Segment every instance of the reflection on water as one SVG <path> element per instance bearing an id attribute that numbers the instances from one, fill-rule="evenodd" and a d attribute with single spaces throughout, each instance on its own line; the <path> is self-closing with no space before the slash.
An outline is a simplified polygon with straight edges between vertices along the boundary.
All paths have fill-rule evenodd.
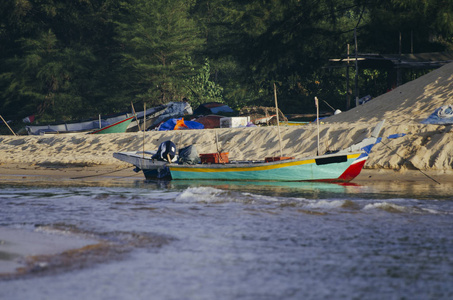
<path id="1" fill-rule="evenodd" d="M 333 183 L 311 182 L 286 182 L 232 181 L 218 181 L 214 180 L 210 181 L 206 180 L 202 181 L 178 180 L 173 181 L 157 182 L 149 181 L 146 183 L 171 188 L 184 188 L 198 186 L 211 186 L 223 189 L 248 191 L 257 193 L 278 194 L 289 196 L 293 196 L 302 195 L 310 197 L 335 197 L 334 195 L 341 197 L 357 196 L 367 198 L 377 198 L 396 197 L 426 199 L 450 199 L 453 194 L 453 184 L 438 184 L 429 180 L 422 182 L 405 182 L 383 181 L 369 182 L 358 184 L 353 182 L 349 183 Z"/>
<path id="2" fill-rule="evenodd" d="M 108 182 L 83 184 L 59 184 L 42 182 L 32 185 L 9 184 L 0 186 L 0 226 L 31 231 L 38 229 L 51 235 L 56 230 L 70 236 L 83 234 L 100 241 L 102 246 L 85 249 L 47 258 L 46 270 L 34 269 L 27 276 L 0 281 L 0 299 L 216 299 L 448 299 L 453 297 L 453 206 L 452 187 L 428 182 L 407 183 L 377 182 L 344 185 L 310 182 L 153 181 L 113 179 Z M 4 260 L 16 259 L 12 252 L 0 257 Z"/>

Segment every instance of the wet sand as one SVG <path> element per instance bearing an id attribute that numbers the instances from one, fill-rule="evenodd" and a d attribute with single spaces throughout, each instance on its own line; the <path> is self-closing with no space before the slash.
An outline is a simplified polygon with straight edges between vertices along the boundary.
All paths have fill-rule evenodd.
<path id="1" fill-rule="evenodd" d="M 81 249 L 87 246 L 99 244 L 99 241 L 80 236 L 62 231 L 50 230 L 44 231 L 41 229 L 30 230 L 18 228 L 10 228 L 0 227 L 0 278 L 7 276 L 8 274 L 21 273 L 25 273 L 33 271 L 29 269 L 43 269 L 47 268 L 48 264 L 43 258 L 46 256 L 51 256 L 72 250 Z"/>

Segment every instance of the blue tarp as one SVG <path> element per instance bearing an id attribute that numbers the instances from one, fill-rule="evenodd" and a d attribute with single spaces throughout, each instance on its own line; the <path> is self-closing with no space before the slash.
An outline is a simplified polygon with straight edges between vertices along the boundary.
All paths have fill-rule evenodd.
<path id="1" fill-rule="evenodd" d="M 360 149 L 364 150 L 367 154 L 370 154 L 371 150 L 375 144 L 380 143 L 382 141 L 382 137 L 378 137 L 380 138 L 377 138 L 376 143 L 374 144 L 369 145 Z M 403 137 L 407 135 L 403 133 L 397 133 L 399 134 L 394 134 L 387 136 L 387 139 L 393 139 Z"/>
<path id="2" fill-rule="evenodd" d="M 161 131 L 175 130 L 173 129 L 175 128 L 177 121 L 177 119 L 170 119 L 160 125 L 158 130 Z M 204 125 L 200 123 L 193 121 L 184 121 L 184 123 L 188 128 L 186 129 L 204 129 Z"/>
<path id="3" fill-rule="evenodd" d="M 185 115 L 189 115 L 193 114 L 192 108 L 188 102 L 168 102 L 170 103 L 166 104 L 167 108 L 154 120 L 151 126 L 149 126 L 148 130 L 153 129 L 159 124 L 163 121 L 169 118 L 173 118 L 182 117 Z M 165 130 L 169 130 L 171 129 L 167 129 Z"/>
<path id="4" fill-rule="evenodd" d="M 403 137 L 407 134 L 401 133 L 397 133 L 399 134 L 393 134 L 388 136 L 387 139 L 392 139 L 402 137 Z"/>
<path id="5" fill-rule="evenodd" d="M 453 105 L 446 105 L 437 109 L 426 119 L 421 122 L 423 124 L 453 124 Z"/>

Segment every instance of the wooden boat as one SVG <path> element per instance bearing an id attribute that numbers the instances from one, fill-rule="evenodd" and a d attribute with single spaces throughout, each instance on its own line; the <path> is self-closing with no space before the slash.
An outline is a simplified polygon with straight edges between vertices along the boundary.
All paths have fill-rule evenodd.
<path id="1" fill-rule="evenodd" d="M 135 117 L 133 116 L 124 119 L 113 124 L 101 128 L 88 133 L 91 134 L 99 134 L 118 133 L 125 133 L 127 128 Z"/>
<path id="2" fill-rule="evenodd" d="M 355 178 L 361 171 L 365 163 L 368 156 L 367 152 L 357 151 L 358 152 L 329 154 L 325 155 L 296 159 L 279 160 L 271 162 L 260 161 L 246 162 L 232 162 L 225 164 L 208 164 L 186 165 L 168 164 L 172 179 L 177 179 L 208 180 L 214 178 L 221 180 L 229 180 L 278 181 L 335 181 L 348 182 Z"/>
<path id="3" fill-rule="evenodd" d="M 121 114 L 116 116 L 105 119 L 101 119 L 91 120 L 73 123 L 66 123 L 50 125 L 30 125 L 25 127 L 29 135 L 53 134 L 74 133 L 89 133 L 92 131 L 96 131 L 103 128 L 109 127 L 113 125 L 121 122 L 130 118 L 132 121 L 133 115 L 131 114 Z M 116 127 L 118 131 L 120 127 Z M 128 126 L 130 123 L 128 121 Z"/>
<path id="4" fill-rule="evenodd" d="M 364 151 L 342 152 L 304 158 L 280 160 L 268 162 L 262 161 L 233 161 L 223 164 L 222 163 L 187 165 L 180 165 L 176 163 L 169 164 L 167 162 L 150 159 L 154 152 L 142 152 L 118 152 L 113 154 L 114 158 L 124 161 L 136 166 L 135 171 L 142 171 L 146 179 L 151 180 L 155 179 L 196 180 L 241 180 L 264 181 L 314 181 L 337 182 L 348 182 L 355 178 L 361 171 L 368 157 L 368 153 Z"/>
<path id="5" fill-rule="evenodd" d="M 229 161 L 225 163 L 219 163 L 188 165 L 158 161 L 152 161 L 150 152 L 146 155 L 142 152 L 126 152 L 114 153 L 114 157 L 123 161 L 128 162 L 136 166 L 138 170 L 142 170 L 147 179 L 160 179 L 165 178 L 177 180 L 215 180 L 258 181 L 311 181 L 334 182 L 349 182 L 359 175 L 367 159 L 371 149 L 376 143 L 384 121 L 375 127 L 370 138 L 366 138 L 361 142 L 341 151 L 302 158 L 277 160 L 249 161 Z"/>
<path id="6" fill-rule="evenodd" d="M 369 154 L 363 151 L 357 151 L 358 152 L 329 154 L 298 159 L 289 159 L 272 161 L 232 162 L 225 164 L 208 164 L 186 165 L 168 164 L 172 179 L 181 179 L 206 180 L 214 178 L 221 180 L 236 180 L 273 181 L 335 181 L 348 182 L 355 178 L 361 171 Z"/>

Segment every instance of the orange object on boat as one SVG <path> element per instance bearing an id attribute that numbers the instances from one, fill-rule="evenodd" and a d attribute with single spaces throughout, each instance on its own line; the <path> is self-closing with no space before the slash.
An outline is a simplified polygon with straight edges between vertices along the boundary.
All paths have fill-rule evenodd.
<path id="1" fill-rule="evenodd" d="M 229 160 L 228 156 L 229 152 L 223 152 L 221 153 L 214 153 L 204 154 L 200 154 L 201 163 L 204 164 L 224 164 L 229 162 Z"/>
<path id="2" fill-rule="evenodd" d="M 178 120 L 177 119 L 176 126 L 175 124 L 174 130 L 187 129 L 188 129 L 188 126 L 184 124 L 184 119 L 182 118 Z"/>

